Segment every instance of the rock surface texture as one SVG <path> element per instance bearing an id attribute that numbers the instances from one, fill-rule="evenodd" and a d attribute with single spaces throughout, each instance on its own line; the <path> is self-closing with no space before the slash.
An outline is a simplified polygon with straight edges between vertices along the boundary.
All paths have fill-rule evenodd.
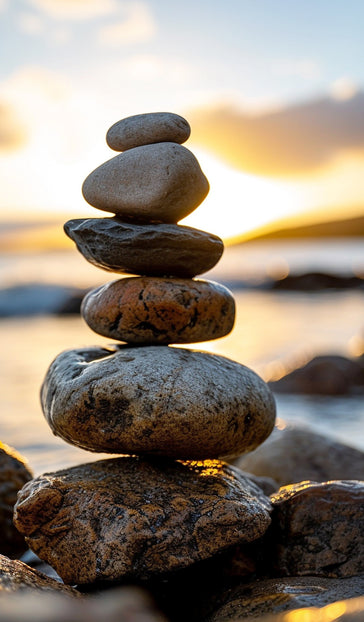
<path id="1" fill-rule="evenodd" d="M 235 306 L 234 299 L 228 289 L 219 284 L 210 281 L 153 277 L 130 277 L 109 283 L 89 292 L 83 300 L 81 312 L 87 324 L 98 334 L 132 344 L 149 344 L 194 343 L 223 337 L 231 331 L 235 320 Z"/>
<path id="2" fill-rule="evenodd" d="M 283 429 L 275 428 L 269 438 L 253 452 L 237 459 L 235 465 L 244 470 L 259 476 L 270 476 L 281 486 L 308 480 L 323 482 L 330 480 L 348 479 L 353 480 L 364 480 L 364 456 L 363 452 L 303 427 L 286 423 Z"/>
<path id="3" fill-rule="evenodd" d="M 332 481 L 319 484 L 308 482 L 281 488 L 271 499 L 274 509 L 271 539 L 275 550 L 277 572 L 282 575 L 311 575 L 340 578 L 354 576 L 364 572 L 364 482 L 354 481 Z"/>
<path id="4" fill-rule="evenodd" d="M 221 606 L 211 617 L 209 622 L 238 622 L 257 620 L 284 622 L 332 622 L 336 619 L 342 619 L 329 616 L 320 618 L 317 611 L 306 608 L 323 607 L 342 599 L 349 599 L 361 596 L 364 592 L 364 575 L 351 579 L 327 579 L 312 576 L 306 577 L 291 577 L 279 579 L 268 579 L 253 583 L 243 584 L 228 593 L 226 600 Z M 273 615 L 280 613 L 305 608 L 300 616 L 298 610 L 293 617 Z M 345 613 L 345 607 L 340 607 L 340 613 Z M 361 612 L 364 606 L 364 599 L 362 599 Z M 263 618 L 264 614 L 270 614 L 268 618 Z M 317 617 L 313 616 L 315 611 Z"/>
<path id="5" fill-rule="evenodd" d="M 80 595 L 77 591 L 70 587 L 66 586 L 28 566 L 22 562 L 17 560 L 12 560 L 0 554 L 0 611 L 2 608 L 2 592 L 17 592 L 25 590 L 45 590 L 53 592 L 61 592 L 71 596 L 77 597 Z"/>
<path id="6" fill-rule="evenodd" d="M 15 522 L 33 550 L 54 567 L 65 583 L 90 583 L 96 581 L 115 580 L 127 576 L 144 578 L 156 573 L 172 571 L 209 557 L 234 544 L 255 540 L 264 534 L 270 523 L 270 501 L 257 486 L 242 476 L 238 470 L 218 461 L 184 462 L 155 461 L 130 457 L 124 457 L 91 463 L 39 477 L 22 490 L 16 507 Z"/>
<path id="7" fill-rule="evenodd" d="M 125 151 L 132 148 L 144 145 L 163 142 L 183 143 L 189 138 L 191 130 L 187 121 L 182 117 L 178 115 L 166 112 L 159 112 L 136 115 L 122 119 L 111 126 L 106 135 L 106 141 L 110 148 L 117 151 Z"/>
<path id="8" fill-rule="evenodd" d="M 146 224 L 126 223 L 114 217 L 112 218 L 98 218 L 76 219 L 68 221 L 64 227 L 66 233 L 76 244 L 78 249 L 87 260 L 97 267 L 111 272 L 135 274 L 154 276 L 172 276 L 186 278 L 190 278 L 210 270 L 219 260 L 223 252 L 223 242 L 218 236 L 189 227 L 172 224 Z"/>
<path id="9" fill-rule="evenodd" d="M 209 185 L 195 157 L 187 148 L 174 143 L 169 142 L 137 147 L 114 157 L 100 166 L 87 177 L 82 186 L 83 195 L 87 202 L 99 209 L 111 212 L 127 220 L 175 223 L 189 214 L 203 201 L 209 190 Z"/>
<path id="10" fill-rule="evenodd" d="M 21 556 L 27 548 L 24 539 L 15 527 L 13 523 L 13 509 L 17 499 L 17 493 L 33 476 L 21 455 L 12 448 L 0 442 L 0 531 L 1 535 L 0 540 L 0 553 L 9 557 L 14 558 Z"/>
<path id="11" fill-rule="evenodd" d="M 223 357 L 202 352 L 164 346 L 131 347 L 117 346 L 106 348 L 89 348 L 69 350 L 60 354 L 51 365 L 42 388 L 42 407 L 53 433 L 71 443 L 92 451 L 115 453 L 145 453 L 177 458 L 198 459 L 224 457 L 252 450 L 268 436 L 274 426 L 275 414 L 275 403 L 267 386 L 255 373 L 242 365 Z"/>

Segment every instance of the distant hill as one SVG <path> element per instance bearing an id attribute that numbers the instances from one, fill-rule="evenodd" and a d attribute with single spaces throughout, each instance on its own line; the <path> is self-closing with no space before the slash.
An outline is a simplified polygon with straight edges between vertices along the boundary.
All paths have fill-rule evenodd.
<path id="1" fill-rule="evenodd" d="M 317 222 L 309 224 L 297 224 L 297 219 L 279 221 L 252 231 L 249 234 L 229 240 L 230 243 L 235 244 L 248 240 L 272 240 L 302 238 L 349 237 L 357 237 L 364 236 L 364 216 L 354 216 L 356 217 Z"/>

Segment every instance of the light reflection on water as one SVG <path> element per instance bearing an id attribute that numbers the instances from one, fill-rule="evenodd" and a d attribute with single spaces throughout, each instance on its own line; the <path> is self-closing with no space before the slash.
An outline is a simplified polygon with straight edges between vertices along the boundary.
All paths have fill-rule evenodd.
<path id="1" fill-rule="evenodd" d="M 225 338 L 211 342 L 190 346 L 226 356 L 251 367 L 261 375 L 267 377 L 278 363 L 289 363 L 322 352 L 348 353 L 348 345 L 352 338 L 362 333 L 364 295 L 360 292 L 334 292 L 311 295 L 250 291 L 236 293 L 237 317 L 234 331 Z M 96 344 L 104 346 L 111 341 L 93 333 L 79 317 L 49 317 L 7 319 L 0 321 L 0 385 L 1 406 L 0 439 L 6 443 L 15 446 L 29 461 L 36 473 L 53 470 L 67 465 L 95 460 L 101 456 L 74 448 L 53 436 L 42 415 L 39 403 L 39 390 L 48 366 L 59 352 L 66 349 Z M 362 398 L 322 398 L 290 396 L 279 396 L 278 401 L 278 413 L 281 418 L 308 422 L 321 432 L 334 431 L 337 437 L 355 446 L 364 448 L 364 404 Z"/>

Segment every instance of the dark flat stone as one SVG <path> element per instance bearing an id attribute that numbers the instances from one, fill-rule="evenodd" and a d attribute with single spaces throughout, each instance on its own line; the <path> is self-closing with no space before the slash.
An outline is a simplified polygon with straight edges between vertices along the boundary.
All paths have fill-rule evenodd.
<path id="1" fill-rule="evenodd" d="M 152 276 L 173 276 L 190 278 L 210 270 L 219 260 L 223 252 L 223 243 L 220 238 L 212 234 L 188 227 L 172 224 L 137 224 L 124 222 L 116 218 L 88 218 L 70 220 L 64 224 L 65 232 L 76 244 L 79 251 L 89 262 L 98 267 L 111 272 L 147 275 Z"/>

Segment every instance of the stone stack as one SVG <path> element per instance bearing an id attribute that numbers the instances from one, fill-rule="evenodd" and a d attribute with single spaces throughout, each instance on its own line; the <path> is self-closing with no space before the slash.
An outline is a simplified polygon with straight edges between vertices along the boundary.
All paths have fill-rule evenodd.
<path id="1" fill-rule="evenodd" d="M 199 342 L 225 336 L 233 327 L 235 310 L 233 297 L 227 289 L 216 283 L 193 278 L 215 266 L 223 251 L 222 241 L 217 236 L 176 224 L 195 209 L 208 193 L 208 183 L 194 155 L 181 145 L 191 133 L 188 123 L 176 114 L 156 113 L 127 118 L 113 125 L 106 136 L 110 148 L 123 152 L 90 173 L 83 185 L 84 198 L 94 207 L 113 213 L 114 217 L 70 220 L 64 228 L 87 260 L 104 270 L 140 276 L 125 277 L 91 291 L 82 302 L 82 316 L 95 332 L 122 342 L 106 348 L 90 347 L 62 352 L 51 365 L 42 388 L 42 406 L 52 432 L 69 442 L 90 451 L 122 454 L 117 458 L 98 461 L 38 477 L 21 490 L 14 519 L 32 549 L 56 569 L 66 583 L 91 583 L 97 581 L 115 581 L 127 577 L 141 579 L 191 565 L 233 545 L 254 541 L 264 534 L 270 522 L 271 503 L 261 490 L 238 470 L 220 460 L 255 449 L 272 432 L 276 409 L 270 389 L 252 370 L 221 356 L 168 345 Z"/>

